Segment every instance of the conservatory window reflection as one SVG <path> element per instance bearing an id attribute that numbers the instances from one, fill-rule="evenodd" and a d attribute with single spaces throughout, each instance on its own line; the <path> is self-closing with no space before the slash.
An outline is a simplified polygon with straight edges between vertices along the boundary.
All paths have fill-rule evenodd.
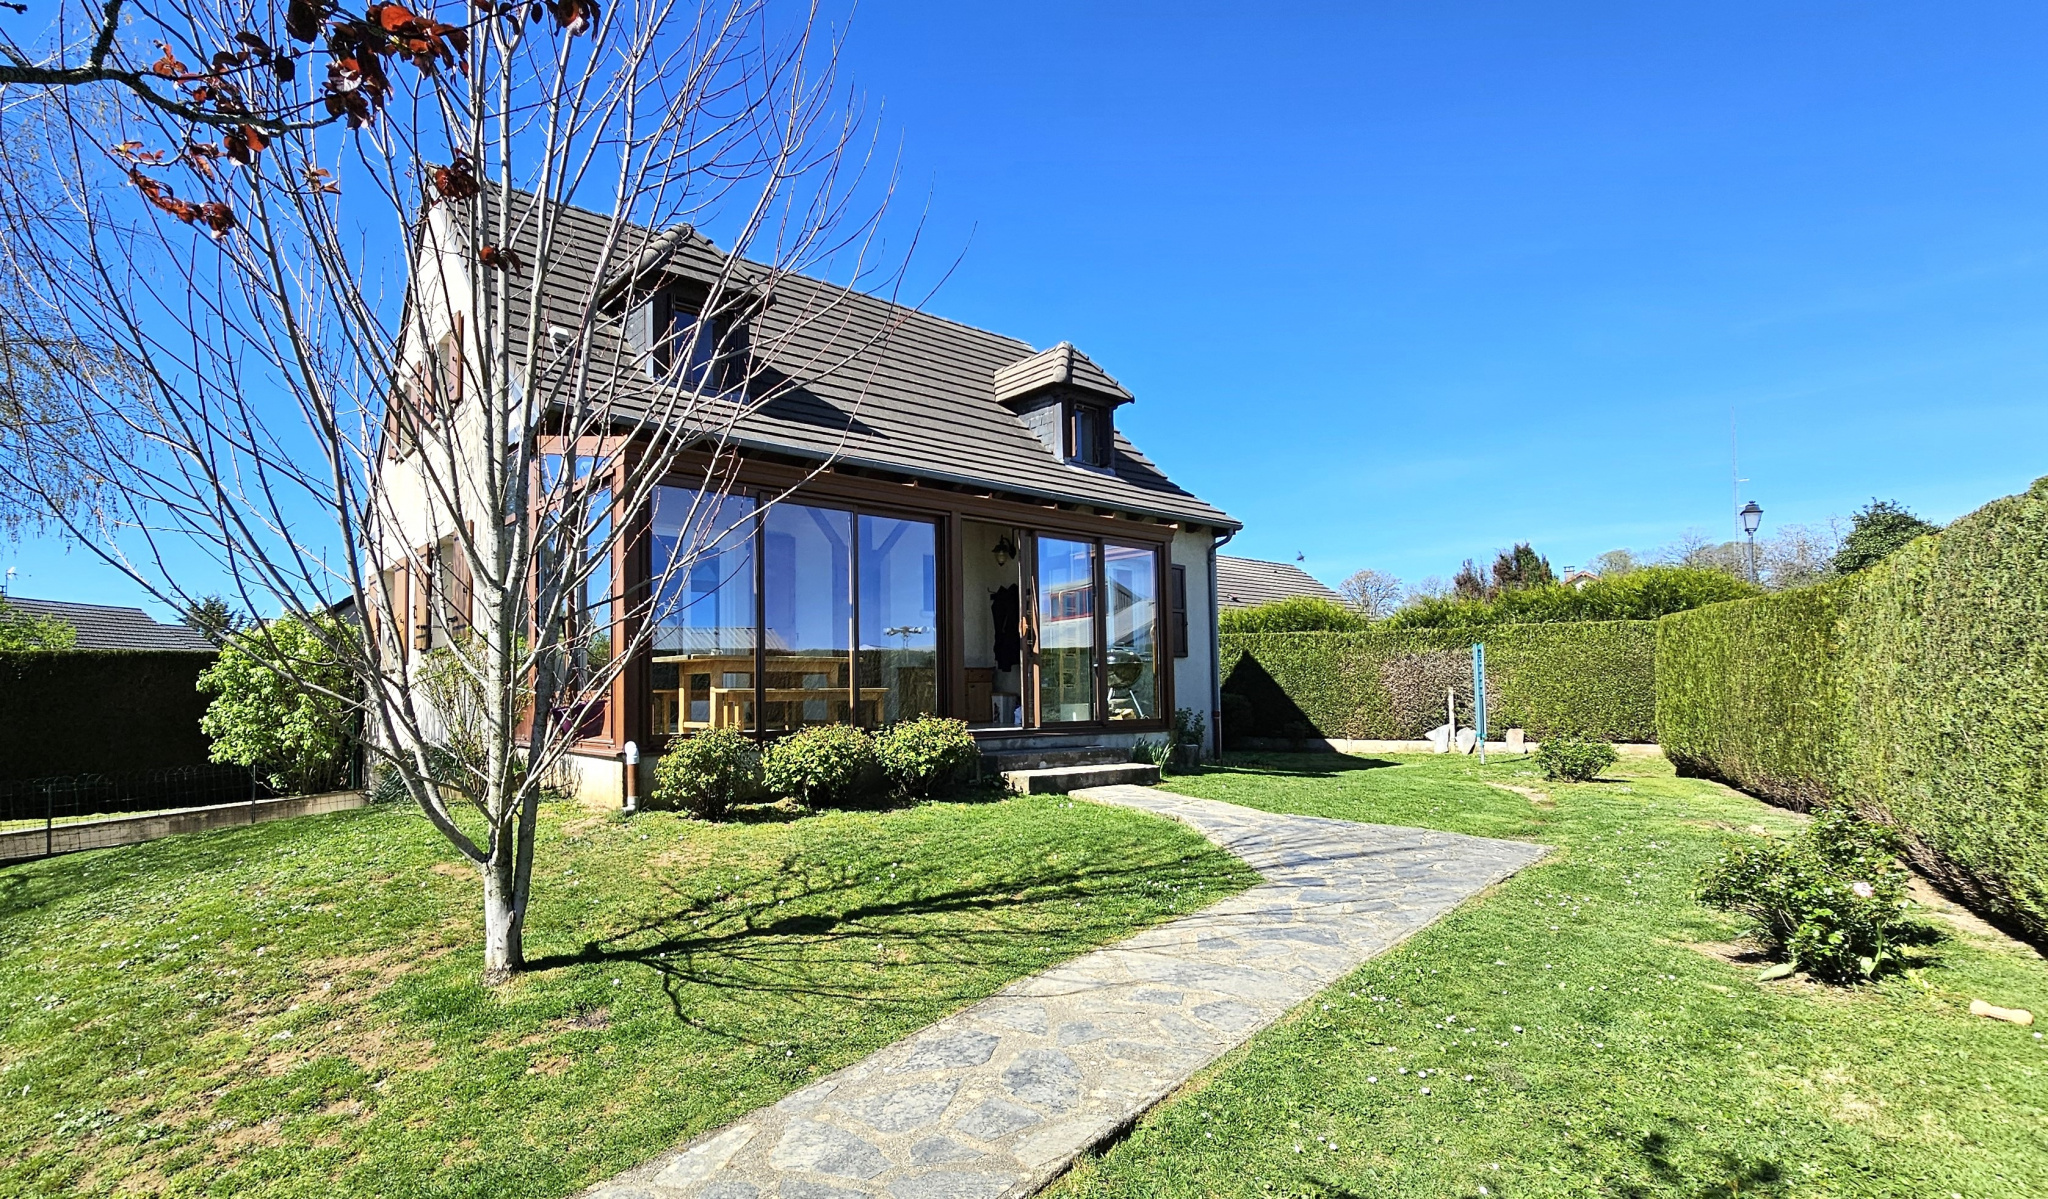
<path id="1" fill-rule="evenodd" d="M 709 728 L 751 729 L 754 723 L 755 581 L 752 499 L 675 487 L 656 489 L 653 512 L 651 573 L 655 588 L 652 641 L 652 732 L 674 734 Z"/>

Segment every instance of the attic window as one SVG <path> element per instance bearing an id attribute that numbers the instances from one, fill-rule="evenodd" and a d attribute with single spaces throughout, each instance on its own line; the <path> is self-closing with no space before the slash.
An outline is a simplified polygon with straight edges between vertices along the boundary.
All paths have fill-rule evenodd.
<path id="1" fill-rule="evenodd" d="M 1068 458 L 1078 464 L 1101 468 L 1109 466 L 1111 459 L 1111 424 L 1108 412 L 1100 406 L 1084 403 L 1072 403 L 1070 407 L 1068 445 Z"/>
<path id="2" fill-rule="evenodd" d="M 719 345 L 719 319 L 702 319 L 695 313 L 677 306 L 673 313 L 671 350 L 680 385 L 693 390 L 707 389 L 714 384 Z"/>
<path id="3" fill-rule="evenodd" d="M 744 376 L 746 326 L 738 316 L 716 315 L 708 319 L 699 318 L 700 305 L 672 291 L 663 291 L 628 312 L 624 331 L 627 344 L 641 374 L 653 380 L 669 380 L 694 391 L 714 391 L 737 385 Z"/>

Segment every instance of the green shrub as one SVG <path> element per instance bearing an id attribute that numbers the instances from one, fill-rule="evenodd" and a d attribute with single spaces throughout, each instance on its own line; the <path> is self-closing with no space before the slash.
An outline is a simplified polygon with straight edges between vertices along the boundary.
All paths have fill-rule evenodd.
<path id="1" fill-rule="evenodd" d="M 925 797 L 945 792 L 975 777 L 981 753 L 963 720 L 926 716 L 893 724 L 874 737 L 874 751 L 882 773 L 897 794 L 914 797 Z"/>
<path id="2" fill-rule="evenodd" d="M 1667 614 L 1761 594 L 1760 589 L 1720 571 L 1680 566 L 1656 566 L 1593 580 L 1580 586 L 1554 583 L 1501 590 L 1491 601 L 1447 598 L 1424 600 L 1389 617 L 1385 624 L 1396 629 L 1465 628 L 1511 624 L 1531 624 L 1656 619 Z"/>
<path id="3" fill-rule="evenodd" d="M 1717 861 L 1703 873 L 1697 894 L 1701 902 L 1748 917 L 1753 935 L 1781 965 L 1764 976 L 1779 977 L 1801 968 L 1819 979 L 1838 982 L 1870 977 L 1886 964 L 1905 924 L 1907 874 L 1897 861 L 1899 844 L 1894 834 L 1840 806 L 1823 809 L 1811 826 L 1792 839 L 1744 838 L 1728 841 Z"/>
<path id="4" fill-rule="evenodd" d="M 1659 738 L 1682 773 L 1716 778 L 1794 807 L 1837 801 L 1899 831 L 1908 860 L 1987 917 L 2039 942 L 2048 939 L 2048 719 L 2048 504 L 2048 478 L 2022 494 L 1995 501 L 1936 534 L 1918 538 L 1858 573 L 1809 589 L 1684 613 L 1659 622 Z"/>
<path id="5" fill-rule="evenodd" d="M 0 652 L 12 652 L 42 650 L 62 651 L 74 648 L 77 634 L 74 626 L 54 616 L 37 615 L 15 609 L 0 595 Z"/>
<path id="6" fill-rule="evenodd" d="M 1656 624 L 1647 620 L 1492 626 L 1479 635 L 1469 630 L 1433 629 L 1389 630 L 1384 622 L 1367 632 L 1233 635 L 1221 638 L 1224 732 L 1235 743 L 1247 737 L 1286 738 L 1300 724 L 1303 738 L 1415 739 L 1443 721 L 1445 687 L 1456 690 L 1463 714 L 1471 707 L 1470 646 L 1475 639 L 1486 644 L 1489 729 L 1522 727 L 1538 740 L 1564 732 L 1608 741 L 1652 741 L 1656 730 Z"/>
<path id="7" fill-rule="evenodd" d="M 1222 633 L 1355 632 L 1369 627 L 1370 621 L 1355 610 L 1335 601 L 1313 596 L 1294 596 L 1253 607 L 1224 609 L 1219 615 L 1218 626 Z"/>
<path id="8" fill-rule="evenodd" d="M 857 727 L 841 724 L 808 726 L 771 744 L 763 756 L 763 776 L 766 789 L 775 796 L 793 798 L 811 807 L 853 806 L 878 792 L 881 780 L 873 737 Z"/>
<path id="9" fill-rule="evenodd" d="M 1559 735 L 1542 740 L 1533 758 L 1548 779 L 1558 781 L 1581 782 L 1593 779 L 1603 770 L 1617 761 L 1618 756 L 1612 745 L 1602 742 L 1588 741 L 1569 735 Z"/>
<path id="10" fill-rule="evenodd" d="M 1174 752 L 1174 744 L 1169 740 L 1163 739 L 1156 741 L 1146 737 L 1138 737 L 1133 743 L 1131 758 L 1133 762 L 1157 766 L 1164 772 L 1171 764 Z"/>
<path id="11" fill-rule="evenodd" d="M 714 728 L 672 741 L 667 752 L 656 763 L 652 807 L 682 810 L 703 819 L 720 819 L 736 804 L 758 799 L 763 789 L 762 754 L 748 737 L 731 729 Z"/>
<path id="12" fill-rule="evenodd" d="M 289 617 L 259 625 L 224 645 L 215 663 L 198 677 L 197 690 L 214 696 L 200 722 L 202 731 L 212 738 L 211 759 L 251 766 L 264 773 L 270 786 L 287 794 L 319 793 L 340 786 L 346 776 L 353 728 L 354 678 L 333 647 L 353 631 L 331 618 L 318 617 L 312 625 Z"/>

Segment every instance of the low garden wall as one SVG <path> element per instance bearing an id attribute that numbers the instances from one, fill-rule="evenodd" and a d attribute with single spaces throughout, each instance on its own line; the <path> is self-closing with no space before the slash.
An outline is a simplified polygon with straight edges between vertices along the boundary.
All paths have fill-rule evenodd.
<path id="1" fill-rule="evenodd" d="M 1902 830 L 1915 866 L 1995 920 L 2039 943 L 2048 939 L 2048 478 L 2023 494 L 1998 500 L 1858 574 L 1818 587 L 1676 613 L 1657 622 L 1658 738 L 1681 773 L 1716 778 L 1790 807 L 1840 800 Z"/>
<path id="2" fill-rule="evenodd" d="M 1224 735 L 1233 743 L 1269 740 L 1413 740 L 1443 722 L 1447 687 L 1459 693 L 1461 715 L 1469 712 L 1472 692 L 1470 646 L 1477 639 L 1486 645 L 1489 732 L 1520 726 L 1534 739 L 1566 733 L 1613 741 L 1642 742 L 1655 738 L 1656 625 L 1648 620 L 1491 626 L 1485 629 L 1232 634 L 1221 637 Z"/>
<path id="3" fill-rule="evenodd" d="M 209 741 L 198 725 L 209 699 L 196 690 L 197 676 L 216 659 L 212 652 L 164 651 L 0 651 L 0 777 L 0 781 L 122 770 L 126 771 L 207 765 Z"/>
<path id="4" fill-rule="evenodd" d="M 339 792 L 265 799 L 164 812 L 58 824 L 0 832 L 0 863 L 146 842 L 170 836 L 365 807 L 369 800 L 361 790 Z"/>

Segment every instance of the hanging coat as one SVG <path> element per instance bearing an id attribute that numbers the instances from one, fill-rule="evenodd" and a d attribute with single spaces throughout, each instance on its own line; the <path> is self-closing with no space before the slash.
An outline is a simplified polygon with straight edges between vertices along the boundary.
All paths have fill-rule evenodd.
<path id="1" fill-rule="evenodd" d="M 1011 584 L 997 589 L 990 594 L 994 632 L 993 653 L 997 669 L 1001 671 L 1010 671 L 1018 666 L 1021 651 L 1019 589 L 1017 585 Z"/>

